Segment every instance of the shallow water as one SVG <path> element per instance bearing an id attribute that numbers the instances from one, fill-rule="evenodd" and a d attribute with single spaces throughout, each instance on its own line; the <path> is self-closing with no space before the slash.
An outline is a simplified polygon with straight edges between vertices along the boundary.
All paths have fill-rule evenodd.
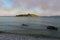
<path id="1" fill-rule="evenodd" d="M 1 34 L 0 35 L 0 40 L 60 40 L 60 39 L 52 38 L 48 38 L 44 37 L 46 38 L 42 37 L 38 37 L 38 38 L 32 36 L 24 35 L 18 35 L 20 34 L 16 35 L 18 34 L 13 34 L 3 33 Z"/>
<path id="2" fill-rule="evenodd" d="M 6 31 L 10 31 L 11 29 L 11 31 L 15 30 L 28 29 L 42 29 L 39 31 L 44 30 L 42 31 L 46 30 L 46 27 L 50 25 L 55 26 L 58 28 L 58 31 L 53 31 L 47 30 L 51 35 L 55 34 L 56 36 L 56 34 L 60 35 L 60 18 L 58 18 L 52 17 L 54 18 L 50 17 L 0 17 L 0 30 Z M 26 24 L 30 26 L 22 26 L 22 24 Z M 18 32 L 19 32 L 19 31 L 18 30 Z"/>

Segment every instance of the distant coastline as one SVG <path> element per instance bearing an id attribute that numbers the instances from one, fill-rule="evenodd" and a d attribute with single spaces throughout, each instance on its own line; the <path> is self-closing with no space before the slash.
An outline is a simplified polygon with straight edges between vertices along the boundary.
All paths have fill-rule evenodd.
<path id="1" fill-rule="evenodd" d="M 37 17 L 39 15 L 33 14 L 18 14 L 20 15 L 16 15 L 16 17 Z"/>
<path id="2" fill-rule="evenodd" d="M 24 16 L 17 15 L 13 16 L 0 16 L 1 17 L 27 17 L 29 16 Z M 60 17 L 60 16 L 40 16 L 36 15 L 39 17 Z M 32 16 L 35 17 L 37 16 Z"/>

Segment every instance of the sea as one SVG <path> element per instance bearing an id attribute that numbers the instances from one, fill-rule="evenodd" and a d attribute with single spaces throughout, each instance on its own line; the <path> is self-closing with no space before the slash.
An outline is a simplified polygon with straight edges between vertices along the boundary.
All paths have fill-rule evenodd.
<path id="1" fill-rule="evenodd" d="M 57 17 L 57 16 L 51 16 L 51 17 L 48 16 L 48 17 L 15 17 L 15 16 L 2 16 L 0 17 L 0 31 L 13 31 L 13 30 L 21 30 L 21 29 L 36 29 L 37 30 L 37 29 L 46 30 L 47 29 L 47 26 L 54 26 L 58 28 L 58 32 L 55 31 L 51 31 L 49 30 L 50 32 L 57 33 L 58 35 L 60 35 L 60 16 Z M 17 40 L 60 40 L 60 39 L 57 38 L 52 38 L 51 36 L 49 39 L 48 37 L 42 37 L 41 36 L 37 38 L 32 36 L 23 36 L 23 35 L 20 35 L 19 37 L 18 35 L 13 36 L 10 34 L 10 36 L 7 37 L 15 37 L 15 39 L 14 40 L 16 40 L 16 38 L 17 38 Z M 5 35 L 6 36 L 7 34 L 2 34 L 2 35 L 0 34 L 0 39 L 1 39 L 1 37 L 3 35 L 3 36 Z M 22 24 L 25 24 L 28 25 L 28 27 L 27 26 L 24 26 L 23 28 Z M 51 35 L 54 35 L 51 33 Z M 18 36 L 18 37 L 15 37 L 15 36 Z M 20 38 L 22 38 L 20 39 Z M 25 38 L 23 39 L 23 38 Z M 8 40 L 6 39 L 6 40 Z M 2 38 L 3 39 L 3 38 Z M 10 38 L 11 39 L 11 38 Z M 12 40 L 13 40 L 13 39 Z"/>

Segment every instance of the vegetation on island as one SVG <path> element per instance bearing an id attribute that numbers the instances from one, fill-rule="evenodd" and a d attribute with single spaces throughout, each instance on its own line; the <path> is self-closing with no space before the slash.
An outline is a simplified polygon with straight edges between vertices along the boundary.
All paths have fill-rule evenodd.
<path id="1" fill-rule="evenodd" d="M 35 17 L 39 15 L 33 14 L 18 14 L 20 15 L 16 15 L 16 17 L 26 17 L 30 16 L 31 17 Z"/>

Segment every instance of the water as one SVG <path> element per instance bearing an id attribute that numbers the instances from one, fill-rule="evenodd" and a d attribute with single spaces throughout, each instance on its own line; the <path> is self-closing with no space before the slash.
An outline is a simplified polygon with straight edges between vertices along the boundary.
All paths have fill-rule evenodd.
<path id="1" fill-rule="evenodd" d="M 60 35 L 60 18 L 58 17 L 59 18 L 55 17 L 0 17 L 0 30 L 6 31 L 15 30 L 28 29 L 39 29 L 46 30 L 46 27 L 50 25 L 55 26 L 58 28 L 58 32 L 54 31 L 49 31 L 49 34 L 50 32 L 52 36 L 55 32 L 56 33 L 55 36 L 56 34 Z M 22 24 L 26 24 L 30 26 L 26 27 L 28 26 L 25 26 L 23 28 Z M 46 39 L 47 39 L 47 38 L 46 37 Z"/>
<path id="2" fill-rule="evenodd" d="M 46 17 L 48 18 L 40 17 L 0 17 L 0 28 L 3 29 L 4 27 L 5 30 L 16 30 L 16 27 L 19 29 L 17 30 L 21 29 L 17 27 L 22 27 L 22 26 L 20 25 L 25 24 L 29 25 L 29 27 L 25 27 L 25 28 L 29 28 L 40 29 L 44 29 L 48 26 L 50 25 L 55 26 L 59 28 L 60 28 L 60 18 L 50 18 Z M 10 28 L 11 28 L 12 29 L 10 29 Z"/>

